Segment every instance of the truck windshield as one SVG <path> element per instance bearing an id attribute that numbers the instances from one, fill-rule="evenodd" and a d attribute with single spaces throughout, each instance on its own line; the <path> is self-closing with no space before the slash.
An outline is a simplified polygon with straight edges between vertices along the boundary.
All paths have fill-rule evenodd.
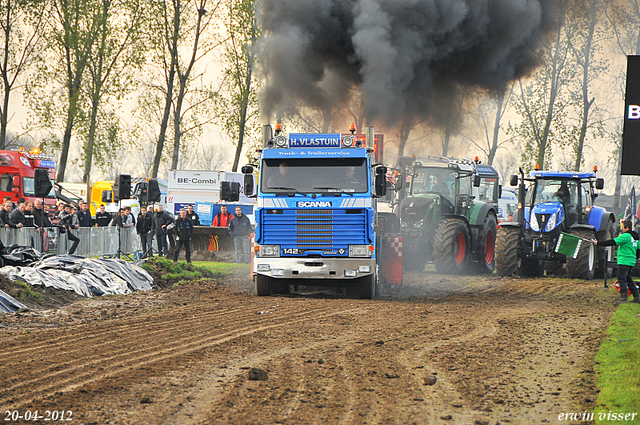
<path id="1" fill-rule="evenodd" d="M 494 203 L 498 203 L 497 195 L 498 191 L 498 178 L 492 178 L 482 177 L 481 180 L 480 186 L 476 188 L 475 186 L 473 189 L 473 193 L 476 198 L 477 199 L 484 202 Z"/>
<path id="2" fill-rule="evenodd" d="M 289 193 L 293 192 L 310 193 L 326 192 L 347 193 L 366 193 L 368 189 L 368 176 L 365 158 L 315 158 L 313 159 L 265 159 L 260 173 L 261 177 L 261 192 L 266 193 Z"/>

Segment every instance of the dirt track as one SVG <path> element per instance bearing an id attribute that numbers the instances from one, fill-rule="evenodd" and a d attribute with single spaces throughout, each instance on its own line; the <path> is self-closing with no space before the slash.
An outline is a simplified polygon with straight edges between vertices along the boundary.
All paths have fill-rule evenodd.
<path id="1" fill-rule="evenodd" d="M 407 275 L 404 292 L 372 301 L 345 298 L 329 291 L 259 298 L 251 294 L 248 279 L 237 276 L 218 281 L 197 283 L 152 293 L 81 301 L 61 310 L 0 315 L 0 407 L 5 420 L 5 410 L 73 411 L 73 423 L 100 424 L 292 423 L 371 424 L 379 423 L 524 424 L 556 422 L 559 413 L 590 411 L 597 397 L 592 360 L 611 314 L 613 294 L 602 293 L 601 282 L 585 282 L 562 279 L 529 279 L 444 276 L 426 272 Z M 268 372 L 268 381 L 248 380 L 250 368 L 260 368 Z"/>

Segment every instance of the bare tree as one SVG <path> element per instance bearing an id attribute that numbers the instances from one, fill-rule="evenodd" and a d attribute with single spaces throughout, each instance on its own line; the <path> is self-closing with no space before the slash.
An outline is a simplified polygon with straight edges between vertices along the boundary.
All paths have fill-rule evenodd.
<path id="1" fill-rule="evenodd" d="M 543 169 L 546 165 L 547 155 L 551 154 L 551 140 L 560 145 L 568 143 L 563 137 L 566 114 L 566 104 L 567 100 L 563 98 L 563 91 L 572 78 L 572 71 L 569 61 L 569 48 L 564 28 L 565 14 L 563 6 L 559 5 L 558 25 L 552 38 L 543 42 L 542 53 L 543 66 L 535 75 L 530 84 L 524 85 L 522 79 L 518 80 L 518 90 L 514 98 L 513 105 L 516 111 L 522 118 L 520 123 L 511 127 L 509 131 L 523 143 L 522 157 L 525 169 L 533 168 L 532 159 Z"/>
<path id="2" fill-rule="evenodd" d="M 141 42 L 141 27 L 145 17 L 143 5 L 137 0 L 102 0 L 100 13 L 96 18 L 99 37 L 95 44 L 87 66 L 90 77 L 86 81 L 87 96 L 89 103 L 88 124 L 83 151 L 84 161 L 83 182 L 87 183 L 89 194 L 90 179 L 94 158 L 97 154 L 98 165 L 105 166 L 106 150 L 112 150 L 119 142 L 118 132 L 120 119 L 112 112 L 102 112 L 103 122 L 100 129 L 98 120 L 102 105 L 109 98 L 115 100 L 120 98 L 135 87 L 132 70 L 139 69 L 144 60 L 145 45 Z M 100 136 L 106 143 L 99 144 L 96 151 L 96 135 Z"/>
<path id="3" fill-rule="evenodd" d="M 568 25 L 568 39 L 570 48 L 576 60 L 579 74 L 581 74 L 580 83 L 577 90 L 571 90 L 571 94 L 575 104 L 580 106 L 580 117 L 577 140 L 574 147 L 575 155 L 575 162 L 572 169 L 579 172 L 582 162 L 584 145 L 588 130 L 593 124 L 591 110 L 596 99 L 590 93 L 591 84 L 606 68 L 606 61 L 597 59 L 595 55 L 601 48 L 603 37 L 601 23 L 604 14 L 605 4 L 600 0 L 580 0 L 570 10 L 571 21 Z"/>
<path id="4" fill-rule="evenodd" d="M 260 128 L 257 124 L 259 111 L 257 97 L 258 82 L 255 77 L 254 69 L 255 63 L 255 46 L 260 34 L 255 15 L 255 0 L 226 0 L 226 9 L 228 13 L 225 23 L 228 36 L 224 44 L 224 63 L 223 78 L 219 94 L 216 98 L 216 109 L 220 118 L 222 127 L 233 138 L 236 148 L 232 170 L 237 171 L 246 136 L 251 134 L 251 127 L 255 133 Z"/>
<path id="5" fill-rule="evenodd" d="M 149 43 L 155 51 L 155 59 L 162 71 L 163 83 L 150 87 L 162 94 L 158 97 L 162 99 L 162 110 L 159 133 L 157 139 L 152 177 L 157 177 L 165 146 L 170 119 L 173 113 L 173 147 L 171 157 L 171 168 L 177 167 L 180 153 L 181 140 L 185 133 L 184 125 L 185 103 L 192 90 L 191 86 L 194 81 L 203 78 L 203 73 L 196 73 L 196 65 L 209 55 L 214 47 L 212 24 L 215 20 L 218 8 L 221 0 L 175 0 L 169 1 L 149 0 L 152 11 L 152 22 Z M 212 98 L 208 94 L 204 98 Z M 190 106 L 187 111 L 193 111 Z"/>
<path id="6" fill-rule="evenodd" d="M 50 19 L 51 5 L 48 1 L 23 1 L 5 0 L 0 3 L 0 30 L 4 39 L 4 43 L 0 44 L 0 75 L 3 92 L 2 103 L 0 107 L 0 149 L 6 149 L 7 143 L 7 127 L 9 120 L 9 109 L 11 93 L 17 86 L 19 80 L 39 58 L 39 50 L 43 47 L 42 42 L 47 20 Z"/>
<path id="7" fill-rule="evenodd" d="M 511 141 L 511 138 L 500 141 L 500 134 L 503 129 L 501 122 L 508 107 L 512 92 L 512 86 L 507 89 L 487 96 L 485 92 L 477 92 L 475 97 L 476 105 L 475 111 L 468 114 L 477 122 L 481 122 L 481 131 L 483 134 L 483 143 L 476 142 L 473 137 L 469 137 L 463 131 L 461 135 L 468 140 L 485 154 L 487 165 L 493 165 L 498 149 Z M 493 122 L 490 124 L 490 114 L 494 115 Z"/>

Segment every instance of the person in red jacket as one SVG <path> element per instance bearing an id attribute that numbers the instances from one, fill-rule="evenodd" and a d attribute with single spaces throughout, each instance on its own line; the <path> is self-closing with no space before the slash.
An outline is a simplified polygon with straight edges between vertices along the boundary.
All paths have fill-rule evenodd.
<path id="1" fill-rule="evenodd" d="M 230 220 L 234 218 L 233 214 L 229 213 L 226 205 L 221 205 L 221 212 L 216 215 L 213 220 L 212 227 L 229 227 Z"/>

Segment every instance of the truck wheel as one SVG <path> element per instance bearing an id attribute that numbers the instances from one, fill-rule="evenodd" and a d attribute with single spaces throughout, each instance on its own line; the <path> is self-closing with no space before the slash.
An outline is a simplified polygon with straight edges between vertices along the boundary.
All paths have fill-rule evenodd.
<path id="1" fill-rule="evenodd" d="M 478 251 L 478 257 L 481 273 L 492 274 L 495 268 L 495 251 L 496 243 L 497 225 L 495 217 L 492 215 L 488 215 L 484 222 L 483 236 L 479 242 Z"/>
<path id="2" fill-rule="evenodd" d="M 264 275 L 256 274 L 256 291 L 258 296 L 271 296 L 271 286 L 272 278 Z"/>
<path id="3" fill-rule="evenodd" d="M 360 278 L 358 284 L 358 294 L 360 299 L 373 299 L 375 294 L 376 278 L 375 272 L 373 275 L 365 276 Z"/>
<path id="4" fill-rule="evenodd" d="M 594 244 L 583 241 L 580 247 L 578 254 L 575 259 L 570 257 L 566 257 L 566 264 L 568 276 L 572 278 L 584 279 L 589 280 L 594 278 L 596 261 L 596 252 Z M 595 234 L 593 231 L 585 229 L 576 229 L 571 231 L 571 234 L 586 239 L 595 239 Z"/>
<path id="5" fill-rule="evenodd" d="M 595 278 L 604 278 L 606 273 L 606 277 L 609 278 L 613 275 L 613 267 L 608 266 L 606 272 L 604 268 L 605 262 L 611 247 L 607 247 L 597 246 L 596 249 L 597 262 L 597 266 L 595 272 Z M 612 239 L 614 231 L 614 221 L 609 221 L 606 228 L 602 231 L 598 233 L 598 242 L 603 242 L 601 241 Z"/>
<path id="6" fill-rule="evenodd" d="M 436 269 L 439 273 L 458 274 L 466 270 L 469 254 L 469 231 L 466 223 L 462 220 L 449 218 L 441 220 L 437 226 L 434 238 L 433 256 Z"/>
<path id="7" fill-rule="evenodd" d="M 495 266 L 497 274 L 501 276 L 509 276 L 517 273 L 518 269 L 518 260 L 517 255 L 518 247 L 519 229 L 512 227 L 501 227 L 497 232 L 495 251 Z"/>

